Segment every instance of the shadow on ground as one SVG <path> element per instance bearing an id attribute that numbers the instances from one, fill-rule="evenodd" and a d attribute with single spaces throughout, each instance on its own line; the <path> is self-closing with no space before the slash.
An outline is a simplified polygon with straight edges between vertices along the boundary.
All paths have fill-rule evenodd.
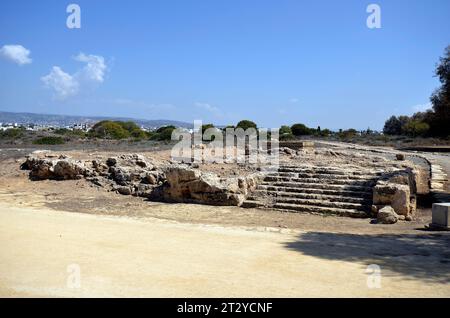
<path id="1" fill-rule="evenodd" d="M 382 275 L 391 276 L 400 274 L 412 279 L 419 279 L 442 283 L 450 283 L 450 235 L 446 233 L 419 235 L 409 234 L 399 235 L 387 234 L 365 235 L 338 233 L 309 232 L 300 235 L 296 241 L 286 243 L 286 247 L 304 254 L 331 260 L 358 262 L 364 265 L 376 264 L 381 267 Z"/>

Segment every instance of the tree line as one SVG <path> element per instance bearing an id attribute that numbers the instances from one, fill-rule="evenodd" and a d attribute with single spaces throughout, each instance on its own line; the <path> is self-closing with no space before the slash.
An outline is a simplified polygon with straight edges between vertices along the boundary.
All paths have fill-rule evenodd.
<path id="1" fill-rule="evenodd" d="M 439 79 L 441 86 L 432 93 L 430 100 L 432 108 L 424 112 L 417 112 L 411 116 L 392 116 L 386 121 L 382 132 L 387 135 L 405 135 L 413 137 L 442 137 L 440 138 L 450 137 L 450 45 L 445 50 L 444 56 L 440 58 L 435 70 L 435 74 Z"/>

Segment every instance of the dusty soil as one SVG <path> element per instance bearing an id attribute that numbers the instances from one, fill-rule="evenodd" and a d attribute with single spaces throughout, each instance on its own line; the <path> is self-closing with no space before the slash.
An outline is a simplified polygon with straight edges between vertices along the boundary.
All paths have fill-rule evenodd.
<path id="1" fill-rule="evenodd" d="M 5 153 L 1 151 L 0 159 L 0 296 L 108 296 L 247 297 L 273 296 L 278 297 L 322 296 L 365 297 L 420 297 L 437 296 L 450 297 L 450 233 L 423 231 L 424 225 L 430 223 L 430 209 L 421 209 L 417 220 L 389 225 L 370 224 L 370 219 L 355 219 L 232 207 L 217 207 L 188 204 L 170 204 L 150 202 L 140 198 L 119 195 L 93 186 L 85 181 L 29 181 L 27 172 L 18 169 L 24 153 L 19 151 Z M 368 289 L 366 269 L 371 263 L 381 267 L 382 289 Z M 67 267 L 71 264 L 79 264 L 81 271 L 81 289 L 67 288 Z M 151 153 L 154 159 L 166 160 L 167 153 Z"/>
<path id="2" fill-rule="evenodd" d="M 0 251 L 0 296 L 110 297 L 114 296 L 141 297 L 324 297 L 338 296 L 347 297 L 428 297 L 433 296 L 450 297 L 449 276 L 449 265 L 440 261 L 449 261 L 450 255 L 444 248 L 450 243 L 449 238 L 396 236 L 388 237 L 309 232 L 276 233 L 252 231 L 241 228 L 184 224 L 150 219 L 136 220 L 125 217 L 111 217 L 26 208 L 8 207 L 3 202 L 0 206 L 0 237 L 2 244 Z M 381 269 L 380 288 L 369 288 L 375 286 L 366 271 L 369 264 L 377 264 Z M 401 252 L 402 258 L 394 257 Z"/>
<path id="3" fill-rule="evenodd" d="M 417 228 L 422 228 L 431 221 L 431 212 L 429 208 L 420 209 L 416 220 L 412 222 L 399 222 L 393 225 L 370 224 L 371 219 L 356 219 L 337 217 L 275 211 L 276 210 L 246 209 L 229 206 L 213 206 L 193 204 L 172 204 L 149 201 L 143 198 L 128 196 L 123 196 L 96 186 L 84 180 L 54 181 L 56 180 L 32 181 L 28 180 L 28 171 L 19 170 L 20 163 L 24 160 L 21 156 L 1 160 L 0 171 L 0 200 L 7 202 L 12 202 L 15 206 L 32 207 L 43 207 L 58 210 L 91 214 L 98 214 L 144 218 L 149 217 L 190 223 L 213 224 L 235 226 L 270 227 L 325 231 L 342 231 L 350 233 L 396 233 L 400 230 L 407 232 L 415 232 Z M 82 158 L 112 155 L 114 153 L 86 153 L 62 152 L 77 158 Z M 166 160 L 167 152 L 152 154 L 152 158 L 156 160 Z M 201 169 L 215 171 L 211 166 L 203 165 Z M 226 165 L 228 169 L 232 169 L 232 165 Z"/>

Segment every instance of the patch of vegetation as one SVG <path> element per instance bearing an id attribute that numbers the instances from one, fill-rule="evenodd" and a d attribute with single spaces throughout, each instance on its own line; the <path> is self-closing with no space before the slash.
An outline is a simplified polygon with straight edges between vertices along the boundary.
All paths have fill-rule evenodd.
<path id="1" fill-rule="evenodd" d="M 279 132 L 279 136 L 280 140 L 291 140 L 295 138 L 295 137 L 292 133 L 292 131 L 290 127 L 286 125 L 284 125 L 280 127 Z"/>
<path id="2" fill-rule="evenodd" d="M 22 137 L 24 134 L 25 129 L 21 128 L 11 128 L 3 131 L 0 131 L 0 138 L 3 139 L 16 139 Z"/>
<path id="3" fill-rule="evenodd" d="M 163 141 L 170 141 L 171 139 L 172 133 L 176 128 L 175 126 L 171 125 L 167 126 L 164 126 L 159 128 L 154 132 L 151 133 L 150 140 Z"/>
<path id="4" fill-rule="evenodd" d="M 242 128 L 243 130 L 247 130 L 248 128 L 252 128 L 257 129 L 257 125 L 253 121 L 247 120 L 241 120 L 236 126 L 236 128 Z"/>
<path id="5" fill-rule="evenodd" d="M 300 123 L 298 123 L 291 126 L 291 130 L 293 135 L 296 136 L 312 135 L 313 134 L 313 130 L 305 125 Z"/>
<path id="6" fill-rule="evenodd" d="M 450 135 L 450 46 L 448 46 L 445 51 L 444 57 L 441 57 L 439 63 L 436 68 L 435 73 L 441 82 L 441 86 L 430 97 L 432 108 L 424 112 L 418 112 L 411 116 L 391 116 L 385 123 L 383 131 L 385 135 L 401 135 L 415 137 L 433 137 L 448 138 Z"/>
<path id="7" fill-rule="evenodd" d="M 142 130 L 138 125 L 133 122 L 114 121 L 104 120 L 96 123 L 88 133 L 89 137 L 108 139 L 117 139 L 117 140 L 130 138 L 139 139 L 143 139 L 148 137 L 145 131 Z"/>
<path id="8" fill-rule="evenodd" d="M 44 145 L 55 145 L 64 144 L 65 142 L 65 141 L 62 137 L 56 136 L 45 136 L 47 137 L 42 137 L 37 139 L 33 141 L 33 144 Z"/>
<path id="9" fill-rule="evenodd" d="M 71 137 L 85 138 L 87 135 L 87 133 L 82 130 L 78 129 L 74 129 L 72 130 L 65 128 L 59 128 L 53 131 L 53 132 L 58 135 L 61 135 Z"/>

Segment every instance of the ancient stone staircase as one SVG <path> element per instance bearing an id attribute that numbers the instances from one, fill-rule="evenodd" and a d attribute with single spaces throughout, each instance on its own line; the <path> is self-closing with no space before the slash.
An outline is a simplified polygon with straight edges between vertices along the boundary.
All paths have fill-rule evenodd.
<path id="1" fill-rule="evenodd" d="M 249 196 L 242 206 L 248 208 L 267 208 L 297 212 L 305 212 L 323 214 L 332 214 L 341 216 L 360 217 L 367 217 L 371 209 L 372 201 L 372 188 L 383 172 L 367 168 L 356 168 L 299 166 L 281 165 L 277 172 L 268 174 L 262 183 Z"/>

